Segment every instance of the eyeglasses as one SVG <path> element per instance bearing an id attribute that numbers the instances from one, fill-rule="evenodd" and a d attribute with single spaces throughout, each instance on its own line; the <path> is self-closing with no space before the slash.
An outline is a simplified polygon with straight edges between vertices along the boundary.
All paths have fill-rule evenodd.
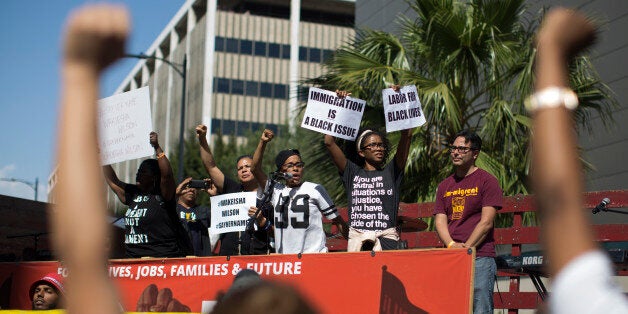
<path id="1" fill-rule="evenodd" d="M 368 149 L 369 150 L 381 149 L 385 149 L 386 147 L 384 143 L 382 142 L 374 142 L 372 143 L 371 143 L 362 147 L 362 150 Z"/>
<path id="2" fill-rule="evenodd" d="M 470 147 L 462 146 L 449 146 L 449 151 L 453 153 L 453 152 L 457 151 L 460 153 L 465 154 L 471 150 L 475 150 Z"/>
<path id="3" fill-rule="evenodd" d="M 282 166 L 289 170 L 296 167 L 301 168 L 303 168 L 305 164 L 304 162 L 299 162 L 295 163 L 287 163 Z"/>

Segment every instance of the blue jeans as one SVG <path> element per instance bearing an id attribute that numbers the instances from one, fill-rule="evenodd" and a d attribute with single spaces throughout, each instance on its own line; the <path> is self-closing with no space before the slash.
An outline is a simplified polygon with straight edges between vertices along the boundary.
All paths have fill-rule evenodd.
<path id="1" fill-rule="evenodd" d="M 476 314 L 493 313 L 493 291 L 496 273 L 496 264 L 494 258 L 490 257 L 475 257 L 474 289 L 473 300 L 473 313 Z"/>

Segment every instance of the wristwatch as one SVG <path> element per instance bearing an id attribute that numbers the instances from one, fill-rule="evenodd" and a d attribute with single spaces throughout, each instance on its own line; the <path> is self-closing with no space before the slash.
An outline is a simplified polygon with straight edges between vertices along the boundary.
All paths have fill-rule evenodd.
<path id="1" fill-rule="evenodd" d="M 562 106 L 570 110 L 574 110 L 578 105 L 578 98 L 575 92 L 569 88 L 561 87 L 547 87 L 535 93 L 526 99 L 524 103 L 526 110 L 531 113 L 544 108 L 554 108 Z"/>

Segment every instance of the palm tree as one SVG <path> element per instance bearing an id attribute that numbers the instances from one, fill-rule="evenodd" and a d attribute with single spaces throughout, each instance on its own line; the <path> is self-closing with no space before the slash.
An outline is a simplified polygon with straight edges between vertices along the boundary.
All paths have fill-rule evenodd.
<path id="1" fill-rule="evenodd" d="M 326 73 L 303 83 L 331 90 L 340 89 L 352 92 L 352 96 L 368 100 L 363 123 L 380 127 L 384 127 L 381 90 L 391 83 L 417 85 L 427 124 L 415 131 L 404 183 L 402 201 L 417 202 L 432 200 L 438 183 L 452 173 L 447 146 L 452 136 L 462 129 L 469 128 L 478 132 L 485 142 L 477 165 L 496 175 L 507 195 L 530 192 L 526 180 L 529 164 L 528 148 L 530 129 L 530 119 L 523 107 L 524 98 L 531 93 L 533 78 L 532 67 L 535 54 L 532 38 L 540 19 L 527 21 L 523 0 L 414 0 L 409 7 L 418 14 L 416 19 L 400 18 L 401 36 L 374 30 L 359 30 L 355 38 L 336 51 L 326 64 Z M 575 118 L 582 131 L 590 131 L 589 116 L 594 112 L 602 116 L 602 121 L 610 121 L 610 111 L 616 104 L 611 92 L 600 80 L 586 56 L 581 56 L 571 66 L 571 83 L 580 98 L 580 105 L 576 111 Z M 338 182 L 336 172 L 327 170 L 321 182 Z M 328 158 L 324 149 L 311 152 L 321 164 Z M 398 132 L 390 134 L 391 142 L 397 143 Z M 336 193 L 345 193 L 340 189 L 332 189 Z"/>

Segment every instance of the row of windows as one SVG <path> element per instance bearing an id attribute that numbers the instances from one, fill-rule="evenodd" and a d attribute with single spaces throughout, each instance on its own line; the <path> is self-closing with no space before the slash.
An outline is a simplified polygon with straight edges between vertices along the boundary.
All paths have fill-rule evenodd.
<path id="1" fill-rule="evenodd" d="M 258 97 L 285 99 L 287 100 L 289 96 L 288 92 L 289 86 L 285 84 L 277 84 L 262 82 L 220 78 L 214 78 L 213 92 Z M 306 86 L 299 86 L 297 97 L 298 100 L 303 102 L 307 101 L 307 99 L 309 88 Z"/>
<path id="2" fill-rule="evenodd" d="M 278 134 L 279 126 L 276 124 L 272 124 L 253 122 L 238 121 L 234 120 L 222 119 L 212 119 L 212 128 L 211 133 L 214 134 L 244 136 L 248 135 L 247 132 L 256 132 L 265 128 L 272 130 L 276 134 Z"/>
<path id="3" fill-rule="evenodd" d="M 220 52 L 224 52 L 273 58 L 288 59 L 290 58 L 290 45 L 247 40 L 234 38 L 228 38 L 217 36 L 215 39 L 215 51 Z M 314 48 L 311 47 L 299 46 L 299 61 L 318 63 L 325 61 L 333 54 L 333 50 Z"/>
<path id="4" fill-rule="evenodd" d="M 288 92 L 289 86 L 285 84 L 276 84 L 264 82 L 248 81 L 234 79 L 218 78 L 214 78 L 214 86 L 213 90 L 214 92 L 257 97 L 284 99 L 288 99 Z"/>

